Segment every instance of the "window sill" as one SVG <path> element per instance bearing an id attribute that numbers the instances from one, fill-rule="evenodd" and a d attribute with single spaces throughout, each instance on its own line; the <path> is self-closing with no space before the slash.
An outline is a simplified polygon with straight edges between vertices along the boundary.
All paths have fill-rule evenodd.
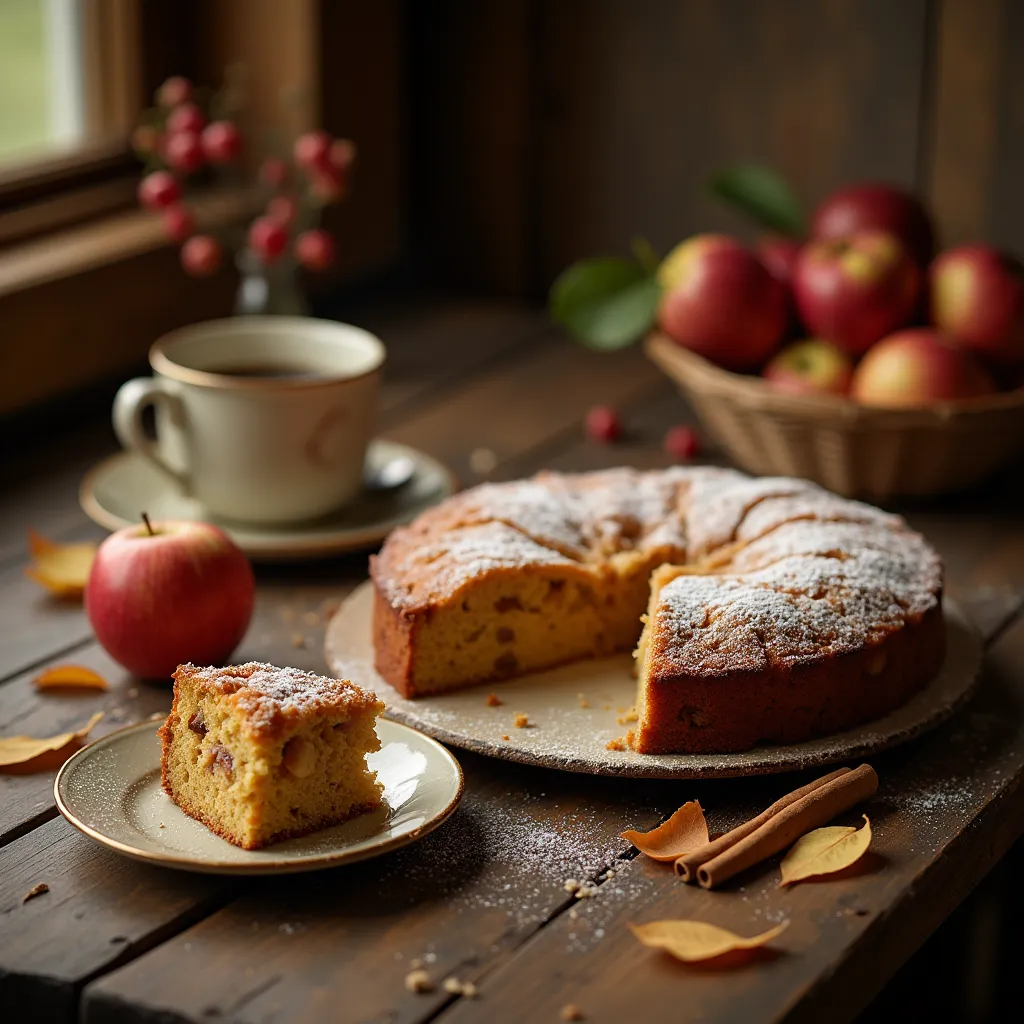
<path id="1" fill-rule="evenodd" d="M 0 298 L 123 261 L 169 246 L 159 217 L 147 211 L 134 209 L 8 247 L 0 251 Z M 212 230 L 240 219 L 253 207 L 246 193 L 208 194 L 192 203 L 201 230 Z"/>

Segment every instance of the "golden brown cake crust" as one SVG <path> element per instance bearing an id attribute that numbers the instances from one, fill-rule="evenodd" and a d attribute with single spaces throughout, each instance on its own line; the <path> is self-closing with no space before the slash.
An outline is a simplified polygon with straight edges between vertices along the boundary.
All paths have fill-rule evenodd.
<path id="1" fill-rule="evenodd" d="M 647 574 L 662 563 L 681 565 L 655 586 L 665 587 L 641 642 L 641 688 L 636 748 L 643 752 L 728 751 L 745 749 L 760 741 L 791 742 L 849 727 L 894 709 L 936 674 L 943 659 L 942 566 L 934 550 L 898 516 L 836 496 L 804 480 L 748 477 L 732 470 L 681 467 L 659 472 L 621 470 L 575 475 L 544 473 L 529 480 L 485 486 L 458 495 L 393 533 L 370 566 L 375 589 L 374 638 L 377 672 L 408 697 L 430 691 L 418 686 L 417 656 L 438 617 L 466 609 L 485 583 L 539 570 L 590 573 L 603 581 L 601 595 L 629 588 L 635 603 L 639 575 L 645 597 Z M 501 675 L 454 673 L 450 688 Z M 634 630 L 620 648 L 634 643 L 641 624 L 633 611 Z M 597 644 L 589 654 L 608 653 Z"/>

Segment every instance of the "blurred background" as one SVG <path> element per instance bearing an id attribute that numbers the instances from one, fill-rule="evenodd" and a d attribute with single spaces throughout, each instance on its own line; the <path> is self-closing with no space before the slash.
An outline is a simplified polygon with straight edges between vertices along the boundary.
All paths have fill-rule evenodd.
<path id="1" fill-rule="evenodd" d="M 229 67 L 244 67 L 247 117 L 258 129 L 292 135 L 316 126 L 357 141 L 359 158 L 351 199 L 326 214 L 339 254 L 333 270 L 308 282 L 315 312 L 340 316 L 366 300 L 400 305 L 429 290 L 539 307 L 554 277 L 570 262 L 586 255 L 624 253 L 635 236 L 647 237 L 659 255 L 692 232 L 722 229 L 752 240 L 753 229 L 709 197 L 704 184 L 713 169 L 738 161 L 763 162 L 787 178 L 808 209 L 845 181 L 879 179 L 911 187 L 931 205 L 944 246 L 980 238 L 1012 250 L 1024 247 L 1024 63 L 1024 3 L 1012 0 L 259 0 L 0 0 L 0 443 L 10 443 L 23 423 L 98 394 L 96 409 L 108 407 L 113 385 L 141 366 L 152 340 L 175 326 L 231 312 L 237 282 L 233 269 L 199 281 L 180 272 L 177 251 L 135 199 L 141 165 L 130 147 L 130 134 L 154 90 L 171 74 L 219 87 Z M 1020 901 L 1011 879 L 1017 851 L 906 967 L 864 1019 L 909 1007 L 936 1020 L 988 1020 L 1013 996 L 1015 967 L 1001 927 Z M 443 359 L 445 340 L 435 333 L 433 355 Z"/>
<path id="2" fill-rule="evenodd" d="M 360 161 L 351 201 L 329 214 L 339 242 L 336 269 L 316 286 L 320 298 L 386 282 L 404 287 L 430 287 L 537 300 L 566 263 L 586 254 L 623 252 L 635 235 L 648 237 L 659 254 L 695 230 L 725 229 L 752 238 L 748 225 L 709 198 L 703 185 L 712 169 L 737 160 L 764 162 L 788 179 L 808 208 L 846 180 L 880 179 L 917 188 L 934 209 L 944 245 L 977 238 L 1013 248 L 1024 234 L 1024 205 L 1016 185 L 1024 171 L 1024 72 L 1012 57 L 1024 36 L 1024 5 L 1002 0 L 788 0 L 784 3 L 726 0 L 420 2 L 337 0 L 4 0 L 0 7 L 0 312 L 6 325 L 0 415 L 127 367 L 165 328 L 227 310 L 234 285 L 226 279 L 192 282 L 173 269 L 173 250 L 133 204 L 140 165 L 129 150 L 129 132 L 158 84 L 173 73 L 217 88 L 231 65 L 245 66 L 249 117 L 290 134 L 315 125 L 357 141 Z M 123 301 L 94 325 L 90 303 L 109 288 L 123 292 Z M 26 318 L 45 305 L 49 316 L 32 324 L 32 351 L 25 351 Z M 57 251 L 47 243 L 74 226 Z"/>

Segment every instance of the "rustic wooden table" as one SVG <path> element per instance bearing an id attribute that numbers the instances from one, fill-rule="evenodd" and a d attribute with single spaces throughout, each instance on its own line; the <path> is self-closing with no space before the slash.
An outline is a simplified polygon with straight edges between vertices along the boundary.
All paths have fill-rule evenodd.
<path id="1" fill-rule="evenodd" d="M 951 591 L 967 606 L 987 639 L 987 669 L 976 699 L 954 721 L 905 748 L 874 758 L 883 784 L 869 807 L 878 855 L 869 871 L 842 880 L 778 890 L 776 864 L 762 865 L 714 894 L 683 886 L 666 867 L 638 857 L 618 835 L 626 826 L 650 827 L 688 798 L 700 798 L 713 830 L 732 827 L 804 777 L 670 784 L 601 779 L 533 769 L 459 753 L 466 775 L 466 799 L 453 819 L 426 840 L 380 859 L 318 874 L 241 882 L 156 869 L 118 857 L 75 832 L 55 811 L 51 775 L 0 776 L 0 1019 L 97 1022 L 557 1021 L 565 1004 L 577 1004 L 587 1020 L 708 1021 L 851 1020 L 1024 831 L 1024 625 L 1020 621 L 1024 529 L 1013 515 L 1020 488 L 1004 483 L 979 495 L 903 511 L 944 553 Z M 514 478 L 544 466 L 576 470 L 625 463 L 646 467 L 667 464 L 659 448 L 664 428 L 687 417 L 680 398 L 638 350 L 598 357 L 563 340 L 536 312 L 480 304 L 433 302 L 361 319 L 382 334 L 391 351 L 381 424 L 384 435 L 419 446 L 447 461 L 467 485 L 479 481 L 483 448 L 495 454 L 490 479 Z M 96 734 L 166 710 L 170 690 L 129 677 L 93 642 L 81 606 L 51 601 L 23 576 L 27 526 L 61 539 L 101 536 L 78 509 L 75 490 L 85 469 L 114 446 L 107 425 L 98 421 L 6 463 L 0 538 L 0 731 L 45 735 L 79 724 L 98 708 L 107 713 Z M 322 670 L 323 601 L 345 595 L 365 577 L 366 554 L 328 561 L 260 569 L 257 616 L 237 656 Z M 727 973 L 689 968 L 640 947 L 625 925 L 665 917 L 700 918 L 750 934 L 784 918 L 792 921 L 774 955 Z M 89 664 L 111 681 L 110 693 L 73 698 L 38 694 L 30 681 L 48 663 Z M 611 448 L 583 440 L 580 419 L 592 403 L 615 403 L 627 417 L 628 438 Z M 408 992 L 402 982 L 417 957 L 437 980 L 453 975 L 478 985 L 479 998 Z M 596 895 L 575 901 L 562 886 L 567 877 L 596 883 Z M 41 881 L 50 893 L 24 903 L 24 893 Z"/>

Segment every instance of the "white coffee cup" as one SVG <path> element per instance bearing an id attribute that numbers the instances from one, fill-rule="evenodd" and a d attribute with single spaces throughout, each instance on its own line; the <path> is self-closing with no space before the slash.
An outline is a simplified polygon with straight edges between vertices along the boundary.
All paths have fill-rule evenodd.
<path id="1" fill-rule="evenodd" d="M 214 516 L 256 523 L 279 524 L 315 518 L 343 507 L 360 492 L 366 448 L 373 431 L 385 350 L 381 340 L 360 328 L 331 321 L 300 317 L 256 316 L 210 321 L 175 330 L 155 343 L 148 356 L 155 376 L 130 380 L 119 389 L 113 407 L 113 426 L 122 445 L 147 459 Z M 156 441 L 144 430 L 143 413 L 150 404 L 156 408 Z"/>

